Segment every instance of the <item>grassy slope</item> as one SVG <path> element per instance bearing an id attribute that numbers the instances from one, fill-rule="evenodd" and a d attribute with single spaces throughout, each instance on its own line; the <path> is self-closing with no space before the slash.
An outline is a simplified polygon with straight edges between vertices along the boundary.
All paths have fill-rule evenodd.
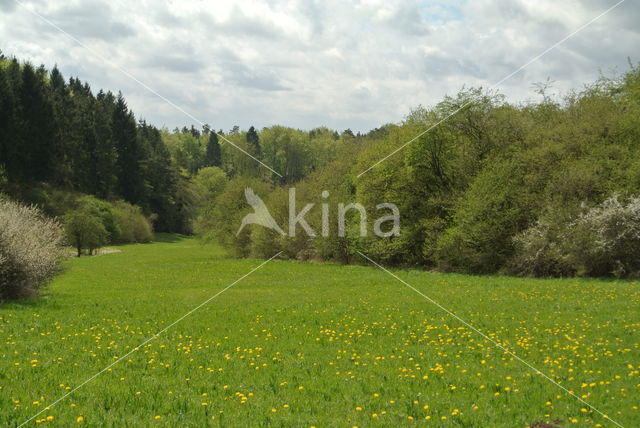
<path id="1" fill-rule="evenodd" d="M 85 424 L 112 426 L 201 426 L 205 425 L 358 426 L 424 423 L 458 426 L 525 426 L 533 421 L 560 419 L 562 426 L 614 426 L 585 406 L 504 353 L 378 269 L 359 266 L 320 265 L 273 261 L 37 418 L 54 417 L 48 424 L 69 424 L 82 415 Z M 50 286 L 43 300 L 0 306 L 0 426 L 15 426 L 155 333 L 259 264 L 257 260 L 226 260 L 217 247 L 203 246 L 191 239 L 166 237 L 162 243 L 121 246 L 121 253 L 69 261 L 69 269 Z M 500 277 L 476 277 L 401 271 L 398 275 L 525 358 L 625 426 L 640 425 L 640 406 L 638 283 L 588 280 L 529 280 Z"/>

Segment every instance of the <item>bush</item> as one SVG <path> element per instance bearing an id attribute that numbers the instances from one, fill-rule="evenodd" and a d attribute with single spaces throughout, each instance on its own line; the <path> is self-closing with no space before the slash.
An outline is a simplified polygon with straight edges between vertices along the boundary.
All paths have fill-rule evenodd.
<path id="1" fill-rule="evenodd" d="M 582 211 L 573 217 L 561 216 L 546 216 L 537 221 L 534 225 L 514 238 L 517 250 L 512 261 L 513 271 L 518 274 L 534 276 L 565 276 L 574 274 L 592 276 L 636 277 L 640 275 L 640 261 L 637 255 L 640 254 L 640 198 L 632 197 L 623 203 L 616 194 L 591 209 L 583 206 Z"/>
<path id="2" fill-rule="evenodd" d="M 0 300 L 14 299 L 35 295 L 38 289 L 57 272 L 62 256 L 64 234 L 61 225 L 56 221 L 42 215 L 38 209 L 32 206 L 26 206 L 0 199 Z"/>
<path id="3" fill-rule="evenodd" d="M 640 272 L 640 260 L 638 256 L 640 252 L 640 197 L 630 197 L 626 202 L 622 202 L 616 194 L 601 204 L 588 210 L 580 215 L 575 222 L 570 225 L 571 229 L 570 250 L 571 256 L 581 273 L 592 276 L 601 276 L 612 275 L 618 277 L 638 276 Z"/>
<path id="4" fill-rule="evenodd" d="M 114 203 L 113 207 L 115 220 L 119 233 L 112 242 L 119 243 L 145 243 L 150 242 L 153 238 L 153 229 L 150 221 L 144 215 L 140 207 L 122 201 Z"/>
<path id="5" fill-rule="evenodd" d="M 569 256 L 564 239 L 564 223 L 553 217 L 546 216 L 538 220 L 533 226 L 513 237 L 516 250 L 510 265 L 510 271 L 518 275 L 540 277 L 563 277 L 576 275 L 576 268 Z"/>

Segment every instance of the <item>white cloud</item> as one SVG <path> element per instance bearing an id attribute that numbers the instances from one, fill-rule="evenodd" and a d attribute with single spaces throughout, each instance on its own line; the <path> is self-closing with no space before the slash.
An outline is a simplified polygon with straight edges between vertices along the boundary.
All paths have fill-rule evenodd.
<path id="1" fill-rule="evenodd" d="M 308 128 L 324 124 L 338 129 L 368 130 L 387 122 L 398 121 L 416 104 L 431 105 L 465 85 L 490 86 L 580 26 L 614 4 L 616 0 L 472 0 L 393 1 L 383 0 L 364 0 L 353 2 L 294 0 L 254 0 L 238 2 L 172 1 L 55 1 L 23 0 L 31 10 L 39 13 L 204 122 L 227 130 L 236 123 L 242 127 L 280 124 Z M 171 127 L 189 124 L 193 121 L 21 7 L 10 0 L 0 0 L 0 48 L 7 54 L 51 66 L 56 63 L 66 76 L 75 75 L 89 82 L 94 89 L 122 90 L 135 112 L 155 124 Z M 530 84 L 552 78 L 557 92 L 579 87 L 597 78 L 599 70 L 626 69 L 628 55 L 638 62 L 636 47 L 640 44 L 640 4 L 628 1 L 501 85 L 500 89 L 514 102 L 534 97 Z"/>

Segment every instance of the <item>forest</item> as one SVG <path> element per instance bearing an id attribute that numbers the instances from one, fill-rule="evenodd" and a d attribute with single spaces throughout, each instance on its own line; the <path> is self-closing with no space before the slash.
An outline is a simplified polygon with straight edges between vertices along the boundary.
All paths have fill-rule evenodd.
<path id="1" fill-rule="evenodd" d="M 129 108 L 123 94 L 94 89 L 77 78 L 65 79 L 56 67 L 49 69 L 2 55 L 0 59 L 0 194 L 3 198 L 36 205 L 47 215 L 61 219 L 78 254 L 113 242 L 145 242 L 151 240 L 151 231 L 194 234 L 206 241 L 215 241 L 236 257 L 268 258 L 279 250 L 290 259 L 347 263 L 361 263 L 358 252 L 368 253 L 388 266 L 413 267 L 437 271 L 550 277 L 581 276 L 637 277 L 640 273 L 640 74 L 640 68 L 632 64 L 623 75 L 604 76 L 583 88 L 556 97 L 546 85 L 537 85 L 537 101 L 510 103 L 497 91 L 466 87 L 432 106 L 417 106 L 399 123 L 388 123 L 363 134 L 320 127 L 305 131 L 280 125 L 259 129 L 215 131 L 214 125 L 186 126 L 179 130 L 158 129 Z M 401 214 L 401 234 L 387 237 L 361 236 L 358 210 L 349 211 L 346 233 L 340 234 L 333 225 L 327 236 L 285 236 L 261 227 L 247 227 L 235 236 L 243 217 L 252 210 L 245 200 L 244 189 L 251 188 L 263 199 L 278 224 L 288 224 L 288 190 L 295 186 L 298 203 L 360 203 L 372 214 L 380 202 L 396 203 Z M 369 168 L 435 123 L 439 125 L 374 167 Z M 318 208 L 307 215 L 308 224 L 320 230 L 321 213 Z"/>

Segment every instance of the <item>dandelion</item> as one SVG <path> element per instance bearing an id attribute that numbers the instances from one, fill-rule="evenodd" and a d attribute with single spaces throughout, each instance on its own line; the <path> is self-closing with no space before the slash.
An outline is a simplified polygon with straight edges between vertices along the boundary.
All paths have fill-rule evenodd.
<path id="1" fill-rule="evenodd" d="M 378 418 L 378 414 L 374 413 L 371 415 L 372 419 L 376 419 Z"/>
<path id="2" fill-rule="evenodd" d="M 79 416 L 76 418 L 76 422 L 78 423 L 82 423 L 84 421 L 84 417 L 83 416 Z"/>
<path id="3" fill-rule="evenodd" d="M 362 407 L 359 407 L 359 406 L 354 409 L 359 412 L 360 411 L 362 411 Z"/>

